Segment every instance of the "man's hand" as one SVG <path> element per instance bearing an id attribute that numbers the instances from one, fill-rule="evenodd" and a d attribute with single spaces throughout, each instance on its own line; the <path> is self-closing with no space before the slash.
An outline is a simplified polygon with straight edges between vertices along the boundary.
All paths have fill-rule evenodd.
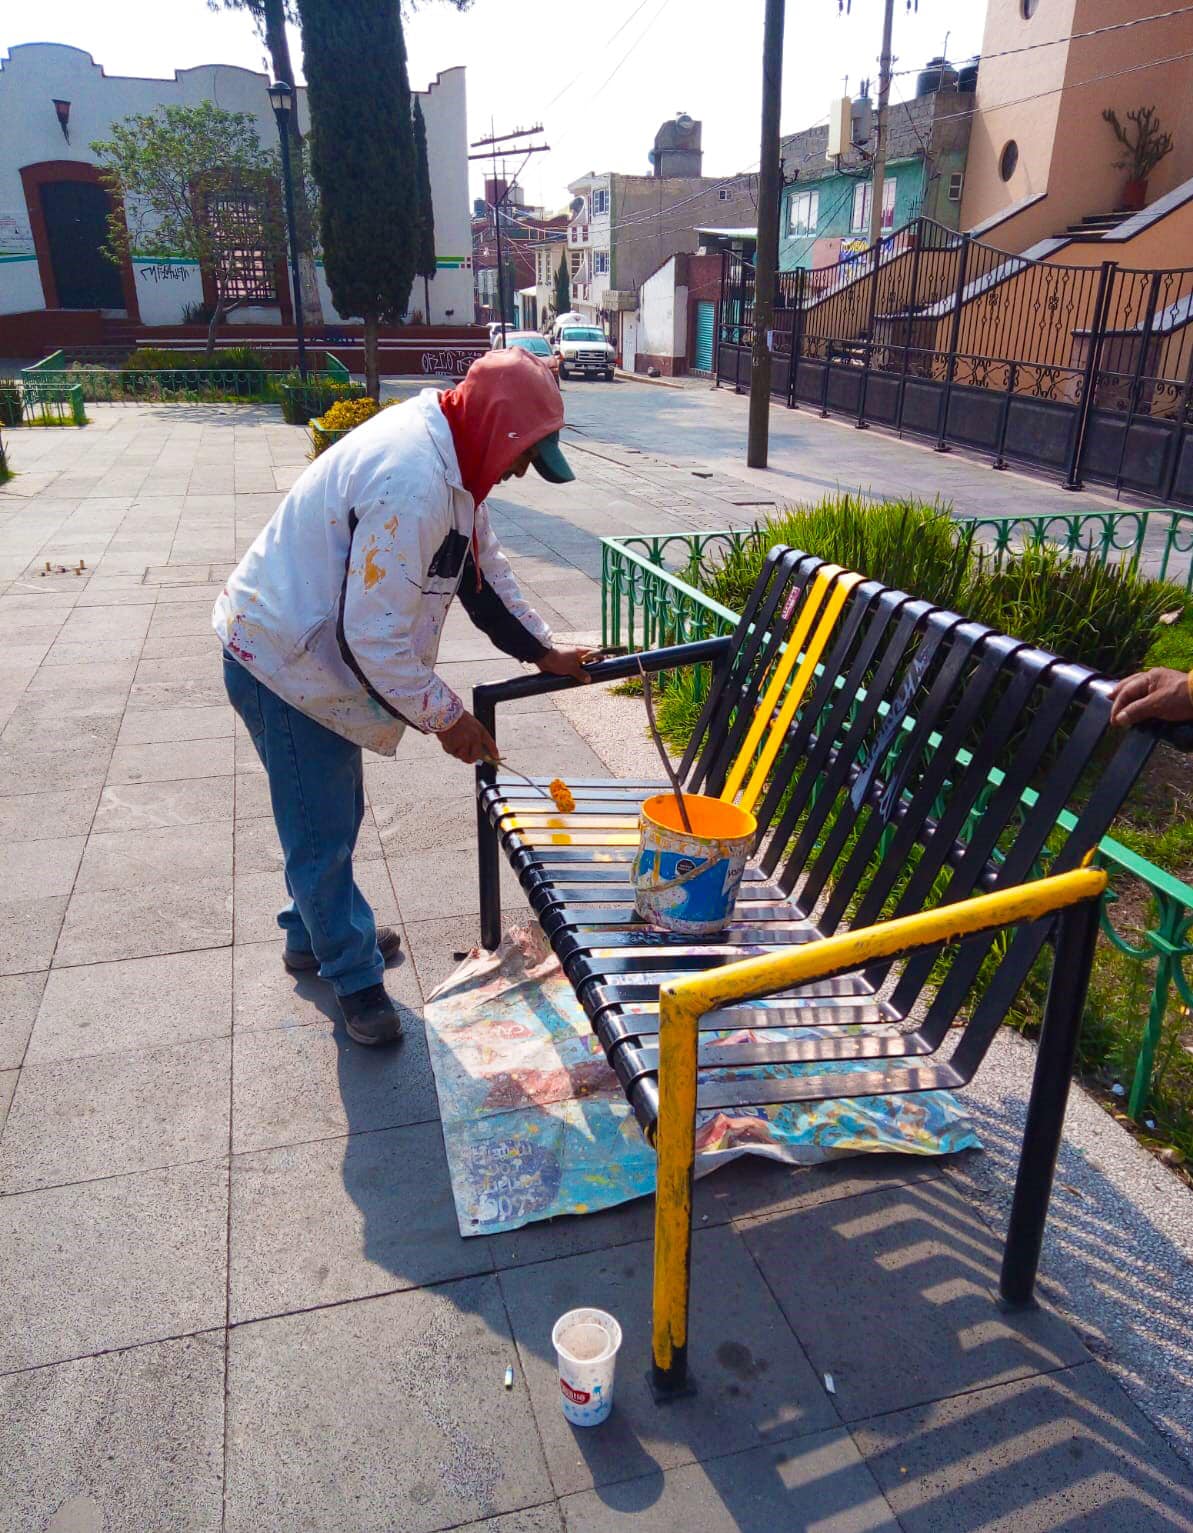
<path id="1" fill-rule="evenodd" d="M 568 647 L 550 649 L 535 663 L 540 671 L 553 675 L 569 677 L 586 684 L 590 683 L 592 678 L 584 669 L 585 662 L 597 658 L 598 652 L 589 649 Z"/>
<path id="2" fill-rule="evenodd" d="M 1191 676 L 1182 671 L 1161 667 L 1157 667 L 1133 675 L 1119 682 L 1114 689 L 1111 724 L 1129 726 L 1151 719 L 1167 722 L 1184 722 L 1193 720 L 1193 693 L 1190 686 Z"/>
<path id="3" fill-rule="evenodd" d="M 437 737 L 443 749 L 450 755 L 466 764 L 475 764 L 481 761 L 497 762 L 499 755 L 498 747 L 492 736 L 471 713 L 465 711 L 452 725 L 438 733 Z"/>

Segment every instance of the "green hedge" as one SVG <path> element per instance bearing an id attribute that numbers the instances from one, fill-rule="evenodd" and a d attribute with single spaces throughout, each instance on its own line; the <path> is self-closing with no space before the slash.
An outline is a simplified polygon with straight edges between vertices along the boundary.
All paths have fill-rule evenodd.
<path id="1" fill-rule="evenodd" d="M 290 425 L 307 425 L 337 402 L 345 399 L 357 399 L 365 397 L 365 386 L 359 383 L 324 380 L 309 380 L 304 384 L 296 372 L 284 378 L 281 387 L 281 403 L 283 418 Z"/>

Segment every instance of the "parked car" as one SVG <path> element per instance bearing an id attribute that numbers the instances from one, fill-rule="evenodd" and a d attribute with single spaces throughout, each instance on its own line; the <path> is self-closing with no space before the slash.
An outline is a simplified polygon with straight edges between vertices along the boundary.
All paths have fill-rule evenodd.
<path id="1" fill-rule="evenodd" d="M 503 345 L 507 348 L 517 348 L 526 350 L 545 361 L 556 372 L 558 368 L 558 361 L 545 337 L 536 331 L 515 331 L 507 330 L 504 341 L 499 332 L 494 338 L 492 344 L 495 349 L 501 349 Z"/>
<path id="2" fill-rule="evenodd" d="M 607 340 L 602 330 L 594 326 L 564 326 L 560 331 L 555 350 L 559 365 L 560 380 L 579 375 L 602 376 L 607 382 L 614 378 L 615 349 Z"/>
<path id="3" fill-rule="evenodd" d="M 568 311 L 555 317 L 550 328 L 550 337 L 553 345 L 557 344 L 559 339 L 561 330 L 566 326 L 582 326 L 588 323 L 580 313 L 573 311 Z"/>

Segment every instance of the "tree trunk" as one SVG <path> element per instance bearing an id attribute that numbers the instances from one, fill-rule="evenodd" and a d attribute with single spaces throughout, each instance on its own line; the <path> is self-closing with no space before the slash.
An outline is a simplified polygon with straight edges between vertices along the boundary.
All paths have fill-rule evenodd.
<path id="1" fill-rule="evenodd" d="M 324 322 L 313 251 L 313 224 L 303 171 L 302 138 L 299 127 L 296 96 L 295 108 L 290 114 L 288 124 L 292 173 L 292 189 L 297 240 L 301 310 L 305 327 L 321 328 Z M 294 84 L 294 78 L 285 26 L 285 0 L 263 0 L 262 28 L 275 79 Z"/>
<path id="2" fill-rule="evenodd" d="M 223 298 L 218 297 L 209 322 L 205 353 L 209 358 L 214 354 L 217 330 L 227 311 L 227 304 Z"/>
<path id="3" fill-rule="evenodd" d="M 366 387 L 366 393 L 370 398 L 379 401 L 378 317 L 375 313 L 364 315 L 364 336 Z"/>
<path id="4" fill-rule="evenodd" d="M 429 293 L 429 281 L 425 273 L 424 276 L 424 322 L 427 326 L 431 324 Z"/>

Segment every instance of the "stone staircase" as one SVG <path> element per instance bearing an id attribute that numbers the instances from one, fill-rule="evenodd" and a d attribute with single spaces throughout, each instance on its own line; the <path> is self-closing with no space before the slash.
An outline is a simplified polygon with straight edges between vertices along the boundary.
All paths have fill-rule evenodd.
<path id="1" fill-rule="evenodd" d="M 1132 214 L 1126 209 L 1121 208 L 1106 212 L 1086 215 L 1078 222 L 1069 224 L 1066 229 L 1057 233 L 1054 238 L 1070 241 L 1097 242 L 1108 232 L 1115 228 Z"/>

